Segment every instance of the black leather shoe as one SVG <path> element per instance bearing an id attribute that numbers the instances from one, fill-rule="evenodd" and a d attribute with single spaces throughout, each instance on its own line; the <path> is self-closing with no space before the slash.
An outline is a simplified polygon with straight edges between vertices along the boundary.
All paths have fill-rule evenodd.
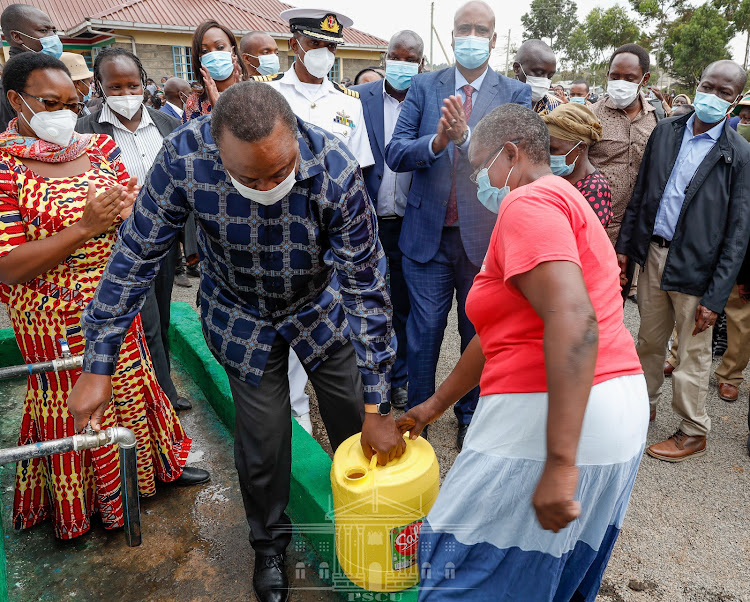
<path id="1" fill-rule="evenodd" d="M 181 476 L 172 483 L 178 486 L 190 486 L 202 484 L 210 481 L 210 475 L 208 471 L 198 468 L 185 466 L 181 475 Z"/>
<path id="2" fill-rule="evenodd" d="M 392 389 L 392 394 L 391 405 L 395 408 L 401 410 L 406 406 L 408 399 L 407 387 L 398 387 Z"/>
<path id="3" fill-rule="evenodd" d="M 173 408 L 178 412 L 192 409 L 193 406 L 189 400 L 183 397 L 179 397 L 174 401 L 172 402 Z"/>
<path id="4" fill-rule="evenodd" d="M 465 437 L 469 427 L 469 425 L 464 425 L 462 424 L 458 426 L 458 430 L 457 435 L 456 444 L 458 451 L 461 451 L 463 447 Z"/>
<path id="5" fill-rule="evenodd" d="M 425 440 L 429 441 L 429 435 L 428 428 L 429 430 L 429 425 L 426 425 L 420 434 L 421 438 L 422 436 Z"/>
<path id="6" fill-rule="evenodd" d="M 253 581 L 253 585 L 255 593 L 259 602 L 287 602 L 289 599 L 289 584 L 285 569 L 285 555 L 281 554 L 264 556 L 256 553 L 256 557 Z"/>

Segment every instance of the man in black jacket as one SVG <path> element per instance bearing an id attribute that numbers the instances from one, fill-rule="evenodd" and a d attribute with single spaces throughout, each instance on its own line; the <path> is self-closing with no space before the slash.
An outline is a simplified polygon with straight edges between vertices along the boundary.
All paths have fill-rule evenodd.
<path id="1" fill-rule="evenodd" d="M 177 119 L 165 113 L 149 108 L 142 104 L 145 74 L 139 59 L 129 51 L 116 47 L 100 51 L 94 66 L 95 86 L 105 102 L 100 110 L 79 119 L 76 128 L 79 133 L 105 134 L 113 138 L 121 150 L 121 159 L 129 175 L 138 177 L 138 184 L 142 185 L 154 159 L 161 150 L 164 138 L 181 124 Z M 168 333 L 171 297 L 175 271 L 179 260 L 179 245 L 175 245 L 165 259 L 161 269 L 146 298 L 141 313 L 146 338 L 158 382 L 176 410 L 188 410 L 193 406 L 187 399 L 179 395 L 170 376 Z M 132 106 L 124 103 L 122 99 L 132 99 Z"/>
<path id="2" fill-rule="evenodd" d="M 717 315 L 723 311 L 744 258 L 750 234 L 750 180 L 747 176 L 750 162 L 750 147 L 731 127 L 726 127 L 726 115 L 739 100 L 747 80 L 747 74 L 733 61 L 717 61 L 706 68 L 697 89 L 694 113 L 660 122 L 649 139 L 632 199 L 626 210 L 621 231 L 615 247 L 623 276 L 631 260 L 643 267 L 639 279 L 638 302 L 641 318 L 637 348 L 647 382 L 653 421 L 664 377 L 663 368 L 668 340 L 675 322 L 679 339 L 679 367 L 673 372 L 673 409 L 681 419 L 680 427 L 671 438 L 647 448 L 649 455 L 663 460 L 675 462 L 706 453 L 706 437 L 711 425 L 706 406 L 711 364 L 711 334 Z"/>

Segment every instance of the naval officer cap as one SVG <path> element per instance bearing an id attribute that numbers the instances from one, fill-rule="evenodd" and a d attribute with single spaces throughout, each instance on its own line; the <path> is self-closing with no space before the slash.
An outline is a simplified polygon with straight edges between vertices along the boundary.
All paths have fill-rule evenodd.
<path id="1" fill-rule="evenodd" d="M 310 38 L 331 43 L 343 44 L 343 32 L 345 27 L 351 27 L 353 23 L 352 19 L 338 12 L 321 9 L 294 8 L 281 11 L 280 16 L 288 22 L 292 33 L 299 32 Z"/>

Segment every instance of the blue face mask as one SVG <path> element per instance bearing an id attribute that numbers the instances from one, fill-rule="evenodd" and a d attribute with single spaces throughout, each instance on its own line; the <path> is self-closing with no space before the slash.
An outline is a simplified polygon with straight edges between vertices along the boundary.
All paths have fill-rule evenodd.
<path id="1" fill-rule="evenodd" d="M 63 45 L 58 35 L 54 34 L 40 39 L 42 46 L 41 52 L 58 59 L 60 58 L 63 52 Z"/>
<path id="2" fill-rule="evenodd" d="M 216 81 L 223 81 L 230 77 L 234 69 L 232 52 L 222 51 L 212 51 L 201 56 L 201 64 L 206 67 L 212 79 Z"/>
<path id="3" fill-rule="evenodd" d="M 475 36 L 467 36 L 463 37 L 454 37 L 454 55 L 457 62 L 464 67 L 468 69 L 473 69 L 478 67 L 488 60 L 490 53 L 490 41 L 488 38 Z"/>
<path id="4" fill-rule="evenodd" d="M 386 60 L 386 79 L 393 88 L 400 91 L 407 90 L 411 84 L 412 77 L 418 73 L 419 67 L 418 63 L 404 61 L 390 60 Z"/>
<path id="5" fill-rule="evenodd" d="M 713 124 L 718 122 L 725 118 L 728 112 L 730 107 L 733 103 L 720 98 L 714 94 L 710 94 L 697 91 L 693 103 L 697 117 L 705 124 Z"/>
<path id="6" fill-rule="evenodd" d="M 577 147 L 581 144 L 580 140 L 569 152 L 564 155 L 550 155 L 550 166 L 553 174 L 557 176 L 564 177 L 569 175 L 573 172 L 578 156 L 572 164 L 568 165 L 566 161 L 567 156 Z"/>
<path id="7" fill-rule="evenodd" d="M 256 69 L 260 75 L 270 75 L 278 73 L 280 68 L 280 64 L 278 55 L 274 53 L 270 54 L 257 56 L 247 53 L 247 56 L 258 59 L 259 63 L 258 67 Z"/>
<path id="8" fill-rule="evenodd" d="M 571 97 L 569 102 L 585 105 L 586 101 L 585 97 Z"/>
<path id="9" fill-rule="evenodd" d="M 489 166 L 479 171 L 476 179 L 478 188 L 477 195 L 479 201 L 490 211 L 496 214 L 499 212 L 499 208 L 503 200 L 510 192 L 510 188 L 508 185 L 509 178 L 512 172 L 513 166 L 509 171 L 504 188 L 500 189 L 491 185 L 488 173 L 495 161 L 500 155 L 503 149 L 500 150 Z"/>
<path id="10" fill-rule="evenodd" d="M 33 38 L 35 37 L 16 30 L 15 31 L 26 38 L 37 39 L 40 43 L 42 47 L 39 52 L 46 54 L 58 59 L 60 58 L 63 52 L 63 46 L 58 34 L 53 34 L 40 38 Z M 21 44 L 28 50 L 34 52 L 33 50 L 24 44 Z"/>

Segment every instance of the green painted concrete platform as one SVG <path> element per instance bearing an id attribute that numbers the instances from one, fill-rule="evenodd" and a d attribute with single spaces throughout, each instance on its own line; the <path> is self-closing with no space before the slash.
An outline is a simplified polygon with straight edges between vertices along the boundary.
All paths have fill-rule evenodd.
<path id="1" fill-rule="evenodd" d="M 346 600 L 388 600 L 411 602 L 417 599 L 417 588 L 391 594 L 385 594 L 365 591 L 351 583 L 340 570 L 336 559 L 333 523 L 325 517 L 332 509 L 332 494 L 330 482 L 331 459 L 314 438 L 293 421 L 293 460 L 290 497 L 288 512 L 296 529 L 309 543 L 318 561 L 321 580 L 332 588 L 326 591 L 331 597 Z M 197 313 L 187 303 L 173 303 L 170 335 L 172 353 L 201 390 L 219 418 L 232 433 L 234 428 L 234 407 L 226 374 L 207 348 Z M 23 362 L 11 330 L 0 330 L 0 365 L 15 365 Z M 0 602 L 8 601 L 5 553 L 3 546 L 4 536 L 0 530 Z"/>

